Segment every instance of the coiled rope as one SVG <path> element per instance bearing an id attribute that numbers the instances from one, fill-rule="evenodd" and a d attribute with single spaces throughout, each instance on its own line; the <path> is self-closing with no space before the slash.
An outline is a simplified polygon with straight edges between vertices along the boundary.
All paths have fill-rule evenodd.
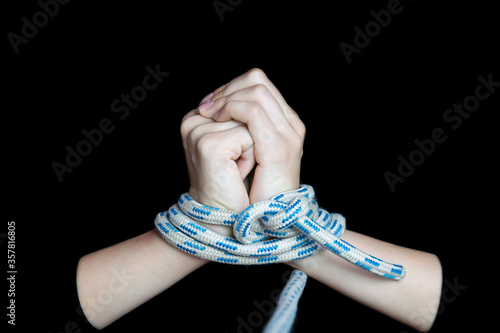
<path id="1" fill-rule="evenodd" d="M 373 273 L 390 279 L 399 280 L 405 277 L 405 270 L 402 266 L 389 263 L 367 254 L 340 238 L 345 230 L 346 223 L 343 215 L 330 213 L 318 206 L 313 188 L 308 185 L 302 185 L 299 189 L 281 193 L 268 200 L 258 202 L 248 207 L 240 213 L 231 210 L 209 207 L 196 202 L 186 193 L 180 196 L 178 203 L 170 207 L 168 211 L 160 212 L 155 219 L 156 229 L 166 241 L 180 250 L 207 260 L 238 265 L 256 265 L 288 262 L 309 257 L 326 249 L 353 264 Z M 264 332 L 284 332 L 282 325 L 287 323 L 291 326 L 297 308 L 298 296 L 288 300 L 283 292 L 277 307 Z M 210 224 L 232 226 L 235 238 L 222 235 L 205 227 L 197 221 Z M 307 277 L 303 272 L 297 271 L 288 282 L 284 290 L 302 285 L 301 293 Z"/>

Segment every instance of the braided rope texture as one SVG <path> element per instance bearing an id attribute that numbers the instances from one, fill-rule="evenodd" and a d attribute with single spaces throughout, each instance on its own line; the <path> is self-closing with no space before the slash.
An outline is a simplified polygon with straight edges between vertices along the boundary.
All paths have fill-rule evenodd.
<path id="1" fill-rule="evenodd" d="M 307 281 L 307 275 L 299 270 L 294 270 L 291 275 L 280 296 L 276 309 L 262 332 L 264 333 L 285 332 L 290 332 L 292 328 L 296 314 L 299 300 Z"/>
<path id="2" fill-rule="evenodd" d="M 162 237 L 173 246 L 187 253 L 212 261 L 240 265 L 256 265 L 288 262 L 305 258 L 316 254 L 326 249 L 353 264 L 366 270 L 389 279 L 399 280 L 405 277 L 405 270 L 402 266 L 386 262 L 362 251 L 340 238 L 347 226 L 343 215 L 330 213 L 318 206 L 313 188 L 308 185 L 302 185 L 299 189 L 281 193 L 268 200 L 258 202 L 248 207 L 240 213 L 231 210 L 209 207 L 196 202 L 186 193 L 180 196 L 178 203 L 170 207 L 168 211 L 159 212 L 155 220 L 155 227 Z M 197 222 L 219 225 L 232 226 L 235 238 L 222 235 Z"/>

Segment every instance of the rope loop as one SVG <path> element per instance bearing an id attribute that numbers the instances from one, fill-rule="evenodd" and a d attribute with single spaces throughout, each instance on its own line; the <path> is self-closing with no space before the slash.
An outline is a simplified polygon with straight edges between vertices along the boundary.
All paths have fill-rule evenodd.
<path id="1" fill-rule="evenodd" d="M 183 251 L 208 260 L 232 264 L 251 265 L 285 262 L 306 258 L 326 249 L 346 260 L 364 269 L 387 278 L 399 280 L 404 277 L 405 271 L 402 266 L 389 263 L 367 254 L 341 239 L 346 225 L 343 215 L 329 213 L 317 205 L 313 188 L 308 185 L 301 185 L 300 189 L 284 192 L 276 195 L 269 200 L 261 201 L 249 206 L 240 213 L 234 211 L 206 206 L 195 201 L 186 193 L 179 198 L 178 203 L 172 206 L 168 211 L 159 213 L 155 220 L 156 229 L 169 243 Z M 199 222 L 221 225 L 232 226 L 235 238 L 218 234 Z"/>

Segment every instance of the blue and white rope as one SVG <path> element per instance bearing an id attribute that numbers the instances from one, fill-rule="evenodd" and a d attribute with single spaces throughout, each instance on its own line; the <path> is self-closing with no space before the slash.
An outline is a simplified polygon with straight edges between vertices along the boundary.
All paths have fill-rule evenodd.
<path id="1" fill-rule="evenodd" d="M 204 259 L 225 263 L 243 265 L 255 265 L 288 262 L 308 257 L 326 249 L 346 260 L 364 269 L 387 278 L 398 280 L 404 277 L 405 271 L 402 266 L 389 263 L 367 254 L 341 239 L 346 224 L 343 216 L 339 214 L 331 214 L 319 207 L 314 198 L 314 189 L 308 185 L 302 185 L 300 189 L 281 193 L 266 201 L 258 202 L 248 207 L 240 213 L 225 209 L 214 208 L 202 205 L 194 200 L 186 193 L 179 198 L 178 202 L 167 211 L 159 213 L 155 220 L 156 230 L 172 245 L 188 253 Z M 236 238 L 228 237 L 211 230 L 197 221 L 212 224 L 232 226 Z"/>
<path id="2" fill-rule="evenodd" d="M 307 275 L 299 270 L 294 270 L 291 275 L 281 294 L 276 308 L 273 314 L 263 330 L 263 333 L 284 332 L 288 332 L 291 330 L 297 310 L 299 300 L 307 281 Z"/>
<path id="3" fill-rule="evenodd" d="M 231 210 L 209 207 L 196 202 L 186 193 L 179 198 L 178 203 L 171 206 L 169 210 L 159 213 L 155 220 L 156 229 L 166 241 L 183 251 L 207 260 L 238 265 L 255 265 L 288 262 L 309 257 L 326 249 L 357 266 L 376 274 L 390 279 L 399 280 L 405 277 L 405 270 L 402 266 L 389 263 L 367 254 L 340 238 L 345 230 L 346 222 L 342 215 L 329 213 L 317 205 L 313 188 L 308 185 L 302 185 L 299 189 L 281 193 L 268 200 L 258 202 L 248 207 L 240 213 Z M 224 236 L 197 222 L 219 225 L 232 226 L 235 238 Z"/>

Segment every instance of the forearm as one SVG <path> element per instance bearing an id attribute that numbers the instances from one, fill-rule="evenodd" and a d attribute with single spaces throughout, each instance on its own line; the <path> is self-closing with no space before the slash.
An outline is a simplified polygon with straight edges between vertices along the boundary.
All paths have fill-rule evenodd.
<path id="1" fill-rule="evenodd" d="M 300 269 L 313 278 L 349 297 L 407 325 L 422 331 L 428 331 L 432 325 L 438 308 L 441 290 L 442 276 L 441 266 L 439 260 L 435 255 L 394 245 L 351 231 L 344 231 L 343 239 L 364 251 L 376 257 L 395 263 L 403 265 L 406 270 L 406 277 L 399 281 L 393 281 L 377 276 L 351 264 L 328 251 L 324 251 L 316 256 L 290 263 L 291 266 Z M 424 316 L 428 320 L 421 320 Z"/>
<path id="2" fill-rule="evenodd" d="M 80 302 L 87 318 L 94 327 L 101 329 L 113 322 L 127 313 L 165 290 L 190 273 L 208 262 L 180 251 L 166 243 L 154 229 L 141 235 L 101 250 L 86 255 L 80 259 L 77 270 L 77 285 Z"/>

